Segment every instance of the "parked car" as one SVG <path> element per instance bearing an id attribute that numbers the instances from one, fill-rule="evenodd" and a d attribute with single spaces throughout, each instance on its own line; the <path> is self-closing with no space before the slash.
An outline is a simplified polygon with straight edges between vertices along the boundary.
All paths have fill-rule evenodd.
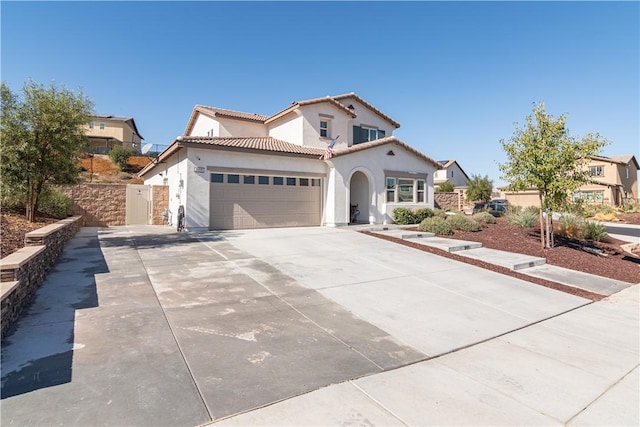
<path id="1" fill-rule="evenodd" d="M 493 200 L 487 203 L 477 203 L 474 207 L 473 212 L 474 214 L 479 212 L 486 211 L 496 217 L 502 216 L 506 214 L 508 205 L 507 201 L 503 199 L 499 199 L 497 200 Z"/>

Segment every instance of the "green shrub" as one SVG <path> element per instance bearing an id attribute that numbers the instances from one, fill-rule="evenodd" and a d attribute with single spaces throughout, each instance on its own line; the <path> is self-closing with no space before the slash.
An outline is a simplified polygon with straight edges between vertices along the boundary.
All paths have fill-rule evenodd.
<path id="1" fill-rule="evenodd" d="M 535 213 L 533 209 L 527 208 L 517 213 L 510 214 L 506 217 L 508 222 L 512 224 L 516 225 L 522 228 L 531 228 L 535 224 L 539 217 L 539 213 L 537 208 L 535 208 Z"/>
<path id="2" fill-rule="evenodd" d="M 468 232 L 473 232 L 478 231 L 482 228 L 480 224 L 472 219 L 468 218 L 463 214 L 455 214 L 447 217 L 446 222 L 450 225 L 453 230 L 458 230 Z"/>
<path id="3" fill-rule="evenodd" d="M 2 187 L 2 194 L 0 202 L 3 208 L 4 209 L 15 210 L 19 210 L 24 211 L 26 206 L 26 191 L 22 190 L 23 189 L 10 188 L 10 186 L 4 185 Z"/>
<path id="4" fill-rule="evenodd" d="M 603 224 L 591 221 L 585 221 L 582 231 L 582 237 L 587 240 L 597 241 L 601 241 L 605 237 L 607 236 L 606 228 Z"/>
<path id="5" fill-rule="evenodd" d="M 556 230 L 556 233 L 565 237 L 578 239 L 582 238 L 583 233 L 584 221 L 581 217 L 572 214 L 568 214 L 562 216 L 559 222 L 559 225 Z"/>
<path id="6" fill-rule="evenodd" d="M 480 212 L 472 216 L 473 220 L 474 220 L 480 224 L 495 224 L 496 220 L 494 216 L 487 212 Z"/>
<path id="7" fill-rule="evenodd" d="M 135 154 L 135 150 L 131 148 L 127 148 L 120 146 L 116 146 L 112 148 L 109 154 L 110 158 L 115 163 L 119 170 L 126 170 L 127 166 L 128 159 Z"/>
<path id="8" fill-rule="evenodd" d="M 640 203 L 635 202 L 627 200 L 623 202 L 622 212 L 627 213 L 639 213 L 640 211 Z"/>
<path id="9" fill-rule="evenodd" d="M 432 212 L 434 217 L 438 217 L 444 219 L 446 219 L 448 215 L 447 216 L 446 211 L 443 210 L 438 208 L 434 208 Z"/>
<path id="10" fill-rule="evenodd" d="M 431 217 L 425 219 L 419 224 L 418 229 L 422 231 L 430 232 L 434 233 L 438 235 L 452 235 L 453 231 L 452 229 L 445 219 L 438 217 Z"/>
<path id="11" fill-rule="evenodd" d="M 435 192 L 441 193 L 448 192 L 454 192 L 455 187 L 454 186 L 451 182 L 447 181 L 438 186 L 435 190 Z"/>
<path id="12" fill-rule="evenodd" d="M 49 216 L 60 219 L 65 218 L 71 214 L 72 206 L 72 198 L 64 193 L 58 188 L 48 186 L 43 188 L 38 205 L 38 211 Z"/>
<path id="13" fill-rule="evenodd" d="M 396 224 L 405 225 L 412 224 L 416 224 L 417 222 L 415 219 L 414 214 L 412 210 L 407 208 L 395 208 L 393 211 L 394 221 Z"/>
<path id="14" fill-rule="evenodd" d="M 434 216 L 434 213 L 432 209 L 428 208 L 421 208 L 414 211 L 413 214 L 414 219 L 415 223 L 419 224 L 421 222 L 425 219 Z"/>

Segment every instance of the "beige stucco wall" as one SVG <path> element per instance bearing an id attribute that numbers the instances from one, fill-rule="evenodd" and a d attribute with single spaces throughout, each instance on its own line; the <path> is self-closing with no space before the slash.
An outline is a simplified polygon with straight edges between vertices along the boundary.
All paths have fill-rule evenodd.
<path id="1" fill-rule="evenodd" d="M 536 190 L 526 190 L 528 191 L 516 192 L 512 192 L 502 191 L 502 198 L 507 200 L 510 205 L 517 206 L 526 207 L 531 206 L 540 207 L 539 192 Z"/>
<path id="2" fill-rule="evenodd" d="M 115 138 L 122 142 L 124 146 L 129 147 L 139 148 L 141 142 L 140 138 L 129 125 L 124 122 L 116 122 L 105 120 L 93 119 L 94 128 L 90 129 L 88 123 L 85 127 L 87 136 L 102 137 L 110 137 Z M 105 129 L 100 129 L 100 123 L 105 123 Z M 134 142 L 132 139 L 132 135 L 136 134 Z M 99 147 L 102 144 L 91 144 Z"/>

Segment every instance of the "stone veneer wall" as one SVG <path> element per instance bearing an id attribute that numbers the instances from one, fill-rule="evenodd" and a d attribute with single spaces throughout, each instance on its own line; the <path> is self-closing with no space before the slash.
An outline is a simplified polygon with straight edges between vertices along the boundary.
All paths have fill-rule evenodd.
<path id="1" fill-rule="evenodd" d="M 62 189 L 65 193 L 72 197 L 73 201 L 73 206 L 72 215 L 82 215 L 85 226 L 114 226 L 125 225 L 126 221 L 126 184 L 93 184 L 85 183 L 79 185 L 64 187 Z"/>
<path id="2" fill-rule="evenodd" d="M 163 211 L 169 207 L 169 186 L 152 186 L 152 225 L 164 225 L 165 223 L 162 218 Z"/>
<path id="3" fill-rule="evenodd" d="M 442 192 L 434 193 L 434 206 L 441 209 L 446 210 L 460 210 L 460 194 L 456 192 L 448 192 L 446 193 Z"/>
<path id="4" fill-rule="evenodd" d="M 82 217 L 76 216 L 46 226 L 26 234 L 25 239 L 26 246 L 0 260 L 1 296 L 1 332 L 2 338 L 17 319 L 22 311 L 31 301 L 36 291 L 42 284 L 48 271 L 58 258 L 65 245 L 80 229 Z"/>

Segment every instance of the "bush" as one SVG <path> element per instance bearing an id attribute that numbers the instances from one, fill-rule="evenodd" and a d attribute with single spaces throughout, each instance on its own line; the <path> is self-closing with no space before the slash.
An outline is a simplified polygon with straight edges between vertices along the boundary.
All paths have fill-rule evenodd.
<path id="1" fill-rule="evenodd" d="M 446 219 L 448 215 L 447 216 L 446 211 L 443 210 L 438 208 L 434 208 L 432 212 L 434 217 L 438 217 L 444 219 Z"/>
<path id="2" fill-rule="evenodd" d="M 452 229 L 445 219 L 438 217 L 431 217 L 425 219 L 419 224 L 418 229 L 422 231 L 434 233 L 438 235 L 452 235 L 453 231 Z"/>
<path id="3" fill-rule="evenodd" d="M 135 150 L 131 148 L 127 148 L 120 146 L 116 146 L 110 151 L 109 156 L 114 163 L 115 163 L 119 170 L 126 170 L 127 166 L 128 159 L 135 154 Z"/>
<path id="4" fill-rule="evenodd" d="M 472 216 L 473 220 L 474 220 L 480 224 L 495 224 L 496 220 L 494 216 L 487 212 L 480 212 Z"/>
<path id="5" fill-rule="evenodd" d="M 65 218 L 71 214 L 72 208 L 72 198 L 64 193 L 58 188 L 48 186 L 43 188 L 38 206 L 38 211 L 48 216 L 60 219 Z"/>
<path id="6" fill-rule="evenodd" d="M 20 189 L 12 188 L 7 185 L 2 185 L 2 195 L 0 203 L 4 209 L 15 210 L 19 210 L 24 211 L 26 207 L 26 192 Z"/>
<path id="7" fill-rule="evenodd" d="M 599 223 L 591 221 L 585 221 L 582 231 L 582 236 L 585 240 L 600 241 L 607 236 L 606 227 Z"/>
<path id="8" fill-rule="evenodd" d="M 569 214 L 567 215 L 563 215 L 559 222 L 559 225 L 556 231 L 556 233 L 565 237 L 578 239 L 582 238 L 584 223 L 584 219 L 575 215 Z"/>
<path id="9" fill-rule="evenodd" d="M 506 217 L 508 222 L 512 224 L 516 225 L 522 228 L 532 228 L 538 219 L 539 215 L 538 208 L 535 208 L 535 213 L 533 209 L 527 208 L 517 213 L 510 214 Z"/>
<path id="10" fill-rule="evenodd" d="M 413 213 L 414 221 L 419 224 L 421 222 L 425 219 L 434 216 L 434 213 L 432 209 L 428 208 L 422 208 L 415 210 Z"/>
<path id="11" fill-rule="evenodd" d="M 447 218 L 446 221 L 452 229 L 457 230 L 469 232 L 474 232 L 478 231 L 482 228 L 479 223 L 467 217 L 463 214 L 455 214 L 457 215 L 452 215 Z"/>
<path id="12" fill-rule="evenodd" d="M 455 187 L 454 186 L 451 182 L 447 181 L 445 181 L 445 182 L 439 185 L 435 190 L 435 192 L 441 193 L 450 192 L 454 192 Z"/>
<path id="13" fill-rule="evenodd" d="M 416 224 L 417 222 L 415 218 L 412 210 L 407 208 L 395 208 L 393 211 L 394 221 L 396 224 L 405 225 L 412 224 Z"/>

